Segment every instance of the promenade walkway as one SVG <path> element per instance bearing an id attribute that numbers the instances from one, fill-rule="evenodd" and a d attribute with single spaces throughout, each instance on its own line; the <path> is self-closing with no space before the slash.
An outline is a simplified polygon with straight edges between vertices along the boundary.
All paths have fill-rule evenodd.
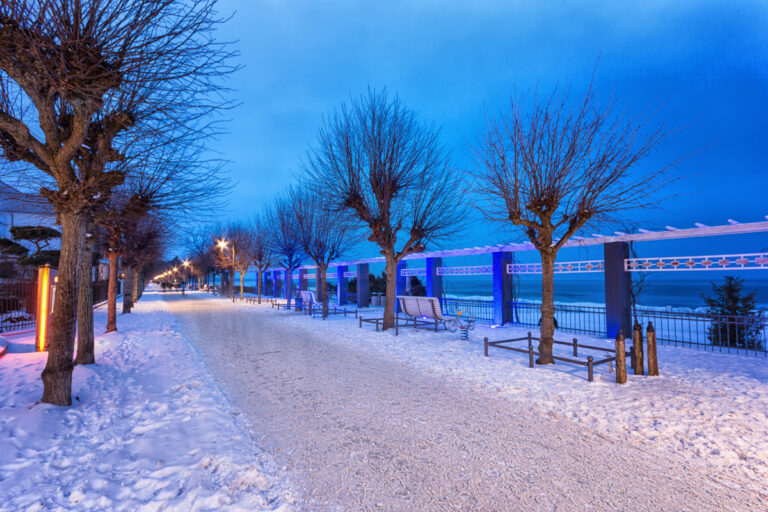
<path id="1" fill-rule="evenodd" d="M 453 510 L 490 511 L 533 510 L 749 510 L 759 506 L 754 496 L 714 481 L 680 460 L 613 440 L 560 417 L 491 393 L 420 372 L 401 363 L 351 349 L 312 333 L 312 323 L 265 307 L 242 307 L 208 295 L 166 295 L 165 299 L 178 321 L 180 331 L 197 349 L 235 405 L 247 416 L 259 444 L 269 452 L 301 494 L 297 498 L 303 510 L 381 510 L 404 511 Z"/>

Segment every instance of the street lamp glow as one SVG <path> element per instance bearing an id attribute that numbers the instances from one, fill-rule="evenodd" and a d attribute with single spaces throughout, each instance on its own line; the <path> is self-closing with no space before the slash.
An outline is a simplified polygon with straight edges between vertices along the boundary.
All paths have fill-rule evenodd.
<path id="1" fill-rule="evenodd" d="M 223 239 L 217 242 L 217 244 L 220 249 L 224 249 L 228 247 L 228 241 L 227 241 Z"/>
<path id="2" fill-rule="evenodd" d="M 183 266 L 185 267 L 189 267 L 190 265 L 190 264 L 189 260 L 184 260 L 183 262 Z"/>

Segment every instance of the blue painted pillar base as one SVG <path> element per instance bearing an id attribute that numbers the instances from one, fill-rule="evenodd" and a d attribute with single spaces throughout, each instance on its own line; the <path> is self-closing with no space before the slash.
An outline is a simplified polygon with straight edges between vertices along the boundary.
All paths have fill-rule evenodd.
<path id="1" fill-rule="evenodd" d="M 625 242 L 604 243 L 605 285 L 606 324 L 606 336 L 612 339 L 617 336 L 619 329 L 623 330 L 625 337 L 632 337 L 631 308 L 631 274 L 624 269 L 624 260 L 629 257 L 629 245 Z"/>
<path id="2" fill-rule="evenodd" d="M 442 266 L 442 258 L 426 258 L 426 288 L 428 297 L 442 297 L 443 293 L 443 278 L 441 275 L 437 275 L 437 268 Z"/>
<path id="3" fill-rule="evenodd" d="M 283 285 L 284 290 L 283 291 L 285 299 L 286 297 L 287 306 L 290 307 L 290 293 L 292 282 L 292 276 L 287 269 L 283 271 L 284 280 Z"/>
<path id="4" fill-rule="evenodd" d="M 360 308 L 368 307 L 370 304 L 371 295 L 370 288 L 370 283 L 369 264 L 365 263 L 366 264 L 358 264 L 356 267 L 357 277 L 356 281 L 357 285 L 357 306 Z"/>
<path id="5" fill-rule="evenodd" d="M 337 300 L 337 306 L 345 306 L 348 302 L 348 278 L 344 275 L 348 268 L 346 265 L 341 265 L 336 267 L 337 279 L 337 286 L 336 290 Z"/>
<path id="6" fill-rule="evenodd" d="M 513 253 L 507 252 L 494 252 L 492 255 L 492 279 L 494 323 L 501 326 L 513 320 L 511 303 L 513 300 L 513 276 L 507 273 L 507 265 L 513 263 Z"/>
<path id="7" fill-rule="evenodd" d="M 402 270 L 407 268 L 407 262 L 402 261 L 397 265 L 396 276 L 396 296 L 400 296 L 405 295 L 406 289 L 406 277 L 402 275 Z M 400 312 L 399 302 L 396 298 L 395 303 L 395 312 L 398 313 Z"/>

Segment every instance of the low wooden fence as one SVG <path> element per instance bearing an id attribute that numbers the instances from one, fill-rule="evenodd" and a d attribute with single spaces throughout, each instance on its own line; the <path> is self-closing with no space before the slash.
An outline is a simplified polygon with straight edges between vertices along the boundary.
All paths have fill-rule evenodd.
<path id="1" fill-rule="evenodd" d="M 603 364 L 615 362 L 619 365 L 619 356 L 615 348 L 592 346 L 594 345 L 579 344 L 576 337 L 570 342 L 554 340 L 554 344 L 559 345 L 563 345 L 571 347 L 573 352 L 573 357 L 565 357 L 552 354 L 552 359 L 573 364 L 584 366 L 587 368 L 587 377 L 588 381 L 592 382 L 594 378 L 594 367 Z M 484 339 L 484 353 L 485 357 L 489 357 L 489 348 L 493 347 L 506 350 L 527 354 L 530 368 L 535 368 L 535 357 L 541 356 L 541 353 L 535 350 L 533 346 L 533 341 L 540 341 L 539 337 L 535 339 L 529 331 L 526 337 L 516 338 L 494 341 L 490 341 L 486 336 Z M 589 355 L 584 359 L 576 359 L 579 355 L 579 349 L 586 349 L 595 350 L 603 352 L 613 353 L 614 355 L 595 360 L 593 356 Z M 527 341 L 527 348 L 519 348 L 509 345 L 520 341 Z M 627 350 L 623 357 L 631 357 L 631 350 Z"/>

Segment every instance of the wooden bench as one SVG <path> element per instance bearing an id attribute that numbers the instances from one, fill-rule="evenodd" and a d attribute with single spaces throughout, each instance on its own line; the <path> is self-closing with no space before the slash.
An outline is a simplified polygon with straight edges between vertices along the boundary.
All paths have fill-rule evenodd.
<path id="1" fill-rule="evenodd" d="M 316 300 L 314 292 L 310 291 L 299 291 L 302 301 L 303 308 L 306 314 L 314 317 L 316 313 L 322 315 L 322 303 Z M 333 306 L 329 306 L 327 314 L 330 315 L 344 315 L 345 317 L 354 313 L 356 319 L 358 316 L 358 309 L 350 310 Z"/>
<path id="2" fill-rule="evenodd" d="M 417 330 L 419 325 L 433 327 L 436 333 L 440 326 L 451 332 L 456 332 L 458 328 L 473 330 L 475 322 L 471 316 L 460 318 L 444 315 L 441 308 L 439 297 L 405 296 L 397 296 L 401 311 L 406 318 L 406 327 L 410 321 Z"/>

